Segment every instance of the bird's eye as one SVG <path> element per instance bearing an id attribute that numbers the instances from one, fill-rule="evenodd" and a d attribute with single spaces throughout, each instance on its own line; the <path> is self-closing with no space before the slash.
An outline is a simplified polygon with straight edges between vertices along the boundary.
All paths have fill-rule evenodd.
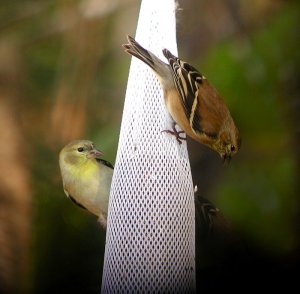
<path id="1" fill-rule="evenodd" d="M 79 152 L 83 152 L 84 150 L 84 148 L 82 147 L 80 147 L 76 150 Z"/>
<path id="2" fill-rule="evenodd" d="M 233 145 L 232 146 L 231 144 L 230 149 L 232 152 L 235 150 L 235 146 Z"/>

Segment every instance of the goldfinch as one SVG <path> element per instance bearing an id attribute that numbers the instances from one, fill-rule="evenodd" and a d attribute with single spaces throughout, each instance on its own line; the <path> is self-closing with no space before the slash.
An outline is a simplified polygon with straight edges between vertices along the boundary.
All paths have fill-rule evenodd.
<path id="1" fill-rule="evenodd" d="M 163 53 L 169 64 L 165 63 L 152 53 L 144 48 L 134 40 L 131 36 L 127 36 L 128 44 L 123 45 L 125 52 L 136 57 L 151 67 L 160 82 L 164 95 L 166 106 L 174 121 L 173 130 L 165 131 L 175 135 L 179 143 L 186 138 L 180 136 L 180 132 L 175 129 L 175 122 L 191 138 L 209 147 L 217 152 L 225 162 L 225 160 L 230 161 L 231 157 L 239 151 L 241 142 L 238 130 L 226 105 L 215 88 L 209 83 L 207 79 L 192 66 L 171 54 L 167 49 L 163 49 Z"/>
<path id="2" fill-rule="evenodd" d="M 216 270 L 223 267 L 232 270 L 238 265 L 238 261 L 243 253 L 243 247 L 240 238 L 230 222 L 225 217 L 219 209 L 215 207 L 212 203 L 200 195 L 198 191 L 195 191 L 195 241 L 196 245 L 195 249 L 196 257 L 196 276 L 201 285 L 203 274 L 207 268 L 214 269 Z"/>
<path id="3" fill-rule="evenodd" d="M 107 161 L 99 158 L 103 155 L 101 151 L 97 150 L 93 142 L 86 140 L 77 140 L 69 143 L 60 151 L 59 158 L 59 162 L 63 183 L 64 192 L 75 204 L 85 209 L 99 217 L 99 220 L 103 227 L 106 228 L 107 222 L 108 205 L 113 171 L 113 166 Z M 231 234 L 230 226 L 220 211 L 214 205 L 204 198 L 199 195 L 197 185 L 195 188 L 195 209 L 196 231 L 196 238 L 202 245 L 216 243 L 214 238 L 222 236 L 220 232 L 225 235 L 227 239 Z"/>
<path id="4" fill-rule="evenodd" d="M 86 140 L 77 140 L 71 142 L 62 149 L 59 154 L 59 162 L 63 184 L 65 194 L 75 203 L 91 212 L 99 217 L 99 221 L 104 228 L 106 228 L 110 188 L 113 174 L 113 166 L 107 161 L 99 158 L 103 155 L 101 151 L 97 150 L 93 142 Z"/>

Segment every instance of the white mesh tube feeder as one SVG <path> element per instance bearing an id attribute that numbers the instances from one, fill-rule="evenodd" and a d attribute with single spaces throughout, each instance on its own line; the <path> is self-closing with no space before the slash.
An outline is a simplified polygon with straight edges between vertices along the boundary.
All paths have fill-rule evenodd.
<path id="1" fill-rule="evenodd" d="M 185 141 L 180 145 L 174 136 L 160 131 L 172 128 L 172 121 L 165 107 L 162 90 L 157 79 L 149 67 L 135 58 L 132 58 L 129 75 L 114 174 L 111 188 L 104 264 L 102 282 L 102 293 L 191 293 L 195 291 L 195 220 L 193 187 L 187 150 Z M 135 38 L 144 47 L 150 50 L 164 60 L 162 53 L 162 48 L 168 48 L 173 54 L 177 54 L 175 8 L 175 0 L 142 0 L 137 30 Z"/>

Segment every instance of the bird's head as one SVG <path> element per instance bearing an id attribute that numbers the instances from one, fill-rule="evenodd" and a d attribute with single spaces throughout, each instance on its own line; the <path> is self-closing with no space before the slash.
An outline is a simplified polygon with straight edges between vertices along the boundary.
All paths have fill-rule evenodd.
<path id="1" fill-rule="evenodd" d="M 229 163 L 232 157 L 233 156 L 238 152 L 241 146 L 241 141 L 238 129 L 237 129 L 234 124 L 231 128 L 225 128 L 221 133 L 220 131 L 220 136 L 219 136 L 216 148 L 222 159 L 224 163 L 225 162 L 227 161 Z"/>
<path id="2" fill-rule="evenodd" d="M 75 166 L 82 164 L 88 161 L 89 160 L 95 160 L 100 157 L 104 154 L 102 152 L 96 149 L 94 143 L 88 140 L 77 140 L 71 142 L 62 149 L 60 153 L 59 158 L 60 164 Z"/>

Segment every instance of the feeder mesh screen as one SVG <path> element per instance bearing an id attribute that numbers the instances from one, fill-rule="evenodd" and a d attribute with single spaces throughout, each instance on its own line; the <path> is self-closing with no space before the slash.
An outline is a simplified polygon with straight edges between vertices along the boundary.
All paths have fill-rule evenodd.
<path id="1" fill-rule="evenodd" d="M 185 141 L 180 145 L 174 136 L 160 131 L 171 128 L 172 121 L 165 107 L 162 90 L 158 81 L 150 68 L 136 58 L 132 58 L 129 75 L 117 155 L 110 197 L 107 234 L 102 284 L 102 293 L 135 293 L 139 292 L 162 293 L 190 293 L 195 291 L 195 221 L 193 187 L 187 150 Z M 136 40 L 144 47 L 150 50 L 164 60 L 162 53 L 162 48 L 168 48 L 173 54 L 177 55 L 175 10 L 174 0 L 143 0 L 141 7 L 136 36 Z"/>

